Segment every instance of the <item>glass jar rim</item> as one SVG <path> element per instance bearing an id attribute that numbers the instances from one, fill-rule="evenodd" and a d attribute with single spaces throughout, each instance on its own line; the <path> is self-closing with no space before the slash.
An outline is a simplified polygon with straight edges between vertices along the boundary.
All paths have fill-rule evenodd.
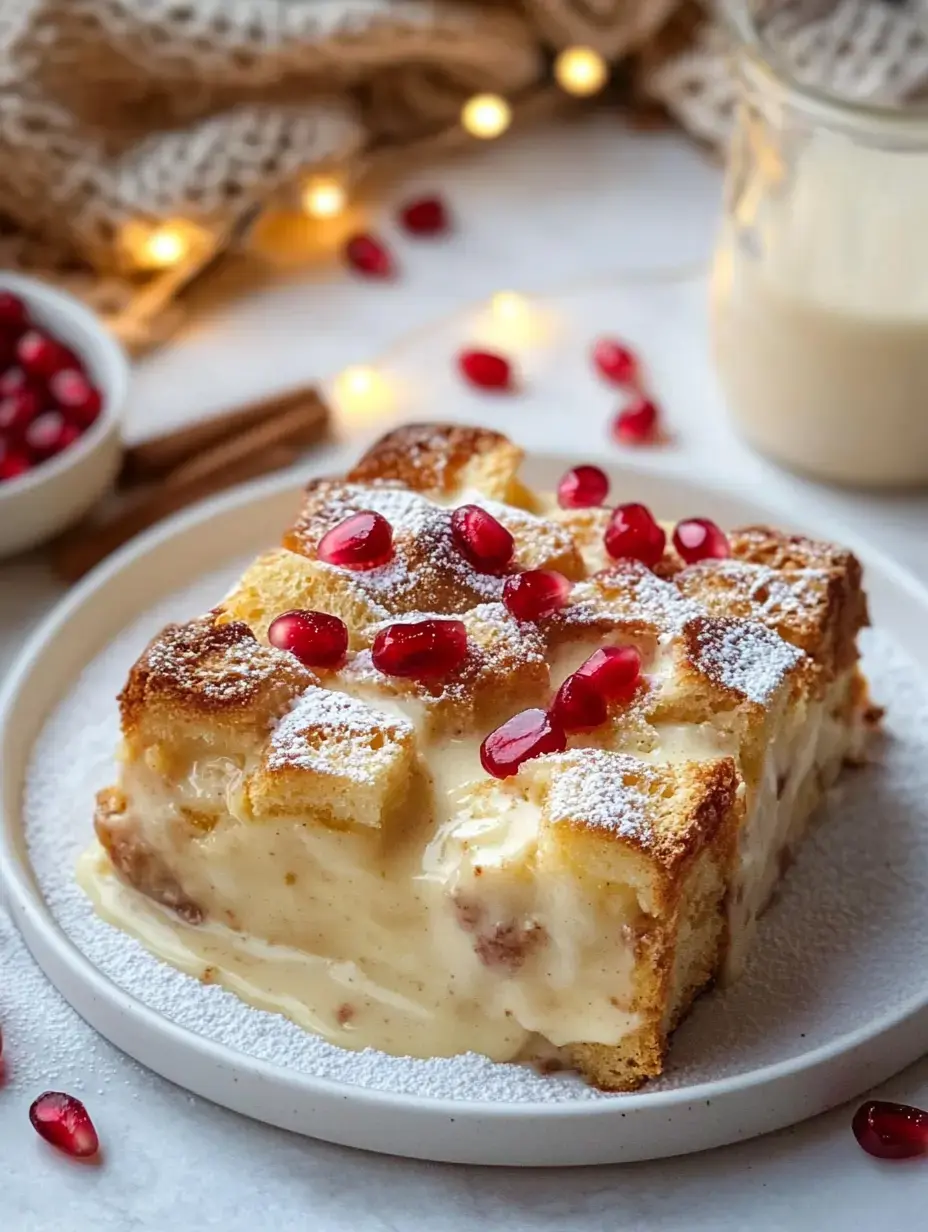
<path id="1" fill-rule="evenodd" d="M 741 67 L 748 84 L 783 101 L 797 104 L 824 123 L 879 135 L 928 140 L 928 104 L 918 103 L 897 107 L 848 98 L 801 81 L 777 55 L 758 24 L 756 10 L 757 0 L 723 0 L 720 6 L 722 20 L 733 40 L 741 59 Z"/>

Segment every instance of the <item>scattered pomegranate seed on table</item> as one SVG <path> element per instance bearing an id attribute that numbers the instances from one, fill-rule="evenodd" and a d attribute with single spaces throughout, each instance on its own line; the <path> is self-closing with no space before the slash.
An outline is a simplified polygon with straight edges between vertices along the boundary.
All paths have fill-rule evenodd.
<path id="1" fill-rule="evenodd" d="M 658 563 L 663 555 L 666 543 L 666 533 L 646 507 L 638 502 L 619 505 L 614 511 L 604 535 L 604 543 L 609 556 L 616 560 L 627 558 L 638 560 L 651 568 Z"/>
<path id="2" fill-rule="evenodd" d="M 393 624 L 378 632 L 372 645 L 372 661 L 375 667 L 386 675 L 424 680 L 445 677 L 459 667 L 467 653 L 467 631 L 463 622 L 455 619 L 427 619 L 419 621 Z"/>
<path id="3" fill-rule="evenodd" d="M 411 201 L 401 208 L 399 215 L 400 223 L 410 234 L 431 236 L 446 232 L 450 226 L 449 212 L 442 198 L 436 195 L 429 195 Z"/>
<path id="4" fill-rule="evenodd" d="M 612 434 L 619 443 L 633 446 L 652 445 L 660 440 L 660 417 L 659 410 L 655 402 L 647 397 L 642 396 L 634 399 L 630 404 L 619 411 L 612 423 Z"/>
<path id="5" fill-rule="evenodd" d="M 696 518 L 680 521 L 674 530 L 672 539 L 674 548 L 687 565 L 706 559 L 724 559 L 731 555 L 730 545 L 724 532 L 711 520 L 702 518 Z"/>
<path id="6" fill-rule="evenodd" d="M 362 511 L 347 518 L 326 533 L 318 543 L 317 552 L 319 559 L 327 563 L 355 570 L 368 570 L 387 563 L 393 557 L 393 539 L 391 526 L 383 516 L 373 511 Z"/>
<path id="7" fill-rule="evenodd" d="M 356 271 L 368 277 L 384 279 L 392 277 L 396 271 L 395 261 L 389 249 L 384 242 L 371 233 L 359 233 L 348 239 L 344 247 L 344 255 L 349 265 Z"/>
<path id="8" fill-rule="evenodd" d="M 608 713 L 606 699 L 590 677 L 575 673 L 567 677 L 560 687 L 552 703 L 551 712 L 554 719 L 565 732 L 570 732 L 592 730 L 605 722 Z"/>
<path id="9" fill-rule="evenodd" d="M 451 517 L 452 539 L 457 547 L 475 569 L 485 573 L 498 574 L 504 571 L 512 559 L 515 548 L 514 536 L 491 514 L 478 505 L 463 505 L 454 510 Z"/>
<path id="10" fill-rule="evenodd" d="M 573 468 L 564 475 L 558 484 L 557 493 L 558 504 L 563 509 L 596 507 L 603 504 L 609 492 L 609 480 L 604 471 L 594 465 L 584 464 Z"/>
<path id="11" fill-rule="evenodd" d="M 268 640 L 273 647 L 290 652 L 307 667 L 332 668 L 342 663 L 348 648 L 349 637 L 347 627 L 341 619 L 331 614 L 312 610 L 290 610 L 274 619 L 268 629 Z"/>
<path id="12" fill-rule="evenodd" d="M 523 763 L 542 754 L 560 752 L 566 748 L 566 732 L 549 713 L 542 709 L 532 708 L 518 713 L 488 735 L 481 745 L 480 756 L 482 766 L 489 775 L 502 779 L 516 774 Z"/>
<path id="13" fill-rule="evenodd" d="M 537 621 L 555 612 L 565 605 L 573 584 L 563 575 L 556 570 L 527 570 L 507 578 L 503 587 L 502 601 L 509 612 L 518 619 L 524 621 Z"/>
<path id="14" fill-rule="evenodd" d="M 601 375 L 610 383 L 624 387 L 635 387 L 640 380 L 640 366 L 635 353 L 626 345 L 616 340 L 608 338 L 601 338 L 594 345 L 592 352 L 593 363 Z"/>
<path id="15" fill-rule="evenodd" d="M 34 1101 L 29 1110 L 29 1118 L 37 1133 L 48 1142 L 73 1157 L 88 1158 L 96 1155 L 99 1149 L 98 1135 L 84 1105 L 73 1096 L 58 1092 L 45 1092 Z"/>
<path id="16" fill-rule="evenodd" d="M 859 1145 L 870 1155 L 883 1159 L 906 1159 L 928 1154 L 928 1112 L 912 1106 L 888 1101 L 867 1101 L 859 1107 L 852 1120 L 852 1130 Z"/>
<path id="17" fill-rule="evenodd" d="M 606 647 L 595 650 L 574 674 L 588 680 L 606 701 L 628 701 L 633 695 L 640 679 L 641 657 L 636 648 L 631 646 Z"/>
<path id="18" fill-rule="evenodd" d="M 513 370 L 510 361 L 500 354 L 494 352 L 475 349 L 466 349 L 459 353 L 457 361 L 460 372 L 469 383 L 476 387 L 488 391 L 505 392 L 513 389 Z"/>

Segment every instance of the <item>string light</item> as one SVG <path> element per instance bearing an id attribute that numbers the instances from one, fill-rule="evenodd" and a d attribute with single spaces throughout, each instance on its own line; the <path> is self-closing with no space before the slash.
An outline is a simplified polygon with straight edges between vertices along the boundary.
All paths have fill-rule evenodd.
<path id="1" fill-rule="evenodd" d="M 344 186 L 335 178 L 326 176 L 315 176 L 306 181 L 301 196 L 302 209 L 308 216 L 316 218 L 331 218 L 337 216 L 345 207 L 347 196 Z"/>
<path id="2" fill-rule="evenodd" d="M 175 220 L 156 225 L 140 222 L 128 223 L 122 236 L 122 244 L 132 266 L 144 270 L 166 270 L 183 262 L 197 246 L 204 242 L 204 234 L 196 225 L 185 220 Z"/>
<path id="3" fill-rule="evenodd" d="M 557 56 L 554 66 L 554 74 L 558 83 L 565 92 L 578 96 L 590 96 L 601 90 L 606 83 L 609 73 L 607 63 L 599 53 L 588 47 L 577 46 L 565 49 Z"/>
<path id="4" fill-rule="evenodd" d="M 331 403 L 339 415 L 349 424 L 356 426 L 378 421 L 394 410 L 396 399 L 396 391 L 392 382 L 374 367 L 356 366 L 345 369 L 335 377 L 333 382 Z"/>
<path id="5" fill-rule="evenodd" d="M 470 135 L 482 139 L 492 139 L 498 137 L 509 127 L 512 117 L 510 105 L 501 96 L 494 94 L 478 94 L 469 99 L 462 109 L 461 116 L 462 125 Z"/>

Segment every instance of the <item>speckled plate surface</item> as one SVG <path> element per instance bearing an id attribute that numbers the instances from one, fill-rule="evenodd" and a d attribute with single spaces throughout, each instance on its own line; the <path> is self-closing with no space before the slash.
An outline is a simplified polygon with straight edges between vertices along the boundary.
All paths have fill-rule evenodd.
<path id="1" fill-rule="evenodd" d="M 863 547 L 876 630 L 866 637 L 866 661 L 877 698 L 889 705 L 888 731 L 872 767 L 850 776 L 805 844 L 775 906 L 766 914 L 748 971 L 735 987 L 703 997 L 675 1038 L 669 1069 L 660 1081 L 633 1095 L 605 1096 L 562 1074 L 544 1078 L 524 1067 L 494 1064 L 479 1056 L 427 1061 L 345 1052 L 277 1017 L 249 1008 L 219 987 L 203 985 L 163 965 L 95 917 L 73 880 L 74 859 L 90 837 L 92 791 L 109 781 L 117 723 L 113 696 L 146 638 L 167 620 L 210 607 L 245 558 L 274 541 L 297 501 L 298 483 L 287 477 L 234 493 L 164 525 L 131 546 L 75 590 L 36 634 L 6 687 L 0 717 L 0 763 L 4 766 L 0 855 L 9 904 L 38 962 L 69 1001 L 99 1031 L 133 1057 L 186 1088 L 238 1111 L 292 1130 L 368 1149 L 438 1160 L 519 1165 L 584 1164 L 650 1158 L 703 1149 L 780 1127 L 835 1105 L 904 1067 L 922 1052 L 928 1033 L 928 695 L 928 596 L 918 583 L 880 555 Z M 607 466 L 623 499 L 641 499 L 671 518 L 699 512 L 727 524 L 786 519 L 735 493 L 709 489 L 674 474 Z M 530 483 L 551 487 L 569 460 L 535 455 L 526 466 Z M 797 527 L 830 537 L 829 527 Z"/>

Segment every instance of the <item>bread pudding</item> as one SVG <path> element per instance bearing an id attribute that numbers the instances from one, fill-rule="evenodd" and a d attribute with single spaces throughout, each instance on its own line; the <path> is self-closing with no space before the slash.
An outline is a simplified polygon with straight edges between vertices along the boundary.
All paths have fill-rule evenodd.
<path id="1" fill-rule="evenodd" d="M 572 1067 L 605 1090 L 630 1090 L 662 1071 L 672 1031 L 703 989 L 737 974 L 762 913 L 819 803 L 846 763 L 860 759 L 871 713 L 855 640 L 868 617 L 858 561 L 838 547 L 762 526 L 724 531 L 702 518 L 665 528 L 642 506 L 589 504 L 575 470 L 555 496 L 532 491 L 518 478 L 522 451 L 498 432 L 447 425 L 410 425 L 387 435 L 344 477 L 312 481 L 295 522 L 210 612 L 162 631 L 137 660 L 119 698 L 122 728 L 118 781 L 97 796 L 95 841 L 78 874 L 98 911 L 168 961 L 345 1046 L 423 1057 L 479 1052 L 499 1061 L 534 1059 Z"/>

